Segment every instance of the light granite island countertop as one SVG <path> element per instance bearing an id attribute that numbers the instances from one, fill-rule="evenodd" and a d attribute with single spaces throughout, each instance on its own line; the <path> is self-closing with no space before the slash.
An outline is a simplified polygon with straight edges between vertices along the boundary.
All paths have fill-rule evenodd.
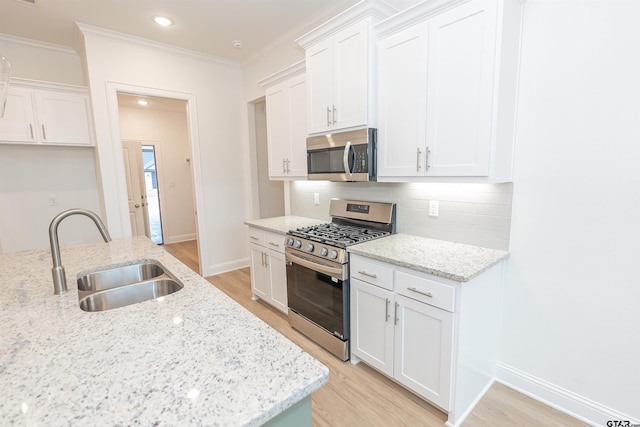
<path id="1" fill-rule="evenodd" d="M 460 282 L 466 282 L 493 266 L 508 256 L 508 252 L 464 244 L 444 241 L 404 234 L 396 234 L 348 247 L 348 252 L 381 261 Z"/>
<path id="2" fill-rule="evenodd" d="M 9 425 L 171 425 L 258 426 L 291 412 L 306 402 L 310 411 L 310 395 L 328 380 L 327 368 L 148 239 L 139 237 L 61 247 L 62 263 L 66 269 L 69 292 L 53 296 L 51 253 L 47 249 L 0 255 L 0 391 L 0 420 Z M 126 263 L 143 259 L 156 259 L 184 284 L 184 288 L 166 297 L 102 312 L 83 312 L 78 305 L 76 273 L 106 265 Z"/>

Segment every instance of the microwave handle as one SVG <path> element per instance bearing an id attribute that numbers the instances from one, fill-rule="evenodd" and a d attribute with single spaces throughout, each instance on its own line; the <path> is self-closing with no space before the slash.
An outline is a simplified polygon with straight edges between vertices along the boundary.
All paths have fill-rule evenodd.
<path id="1" fill-rule="evenodd" d="M 346 145 L 345 146 L 343 157 L 343 164 L 345 172 L 347 175 L 352 176 L 352 172 L 349 166 L 349 157 L 350 153 L 353 149 L 351 142 L 352 141 L 347 141 Z"/>

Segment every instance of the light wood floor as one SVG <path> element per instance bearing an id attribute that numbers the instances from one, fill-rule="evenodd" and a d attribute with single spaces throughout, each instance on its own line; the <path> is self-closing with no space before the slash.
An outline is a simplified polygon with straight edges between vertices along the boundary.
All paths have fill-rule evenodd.
<path id="1" fill-rule="evenodd" d="M 312 414 L 314 427 L 407 426 L 443 426 L 447 418 L 445 414 L 363 363 L 356 365 L 341 361 L 290 327 L 285 315 L 262 301 L 253 301 L 251 297 L 249 268 L 245 268 L 205 278 L 211 283 L 327 366 L 330 370 L 329 382 L 312 394 Z M 466 427 L 489 426 L 585 426 L 587 425 L 541 403 L 527 397 L 503 385 L 495 383 L 462 425 Z M 197 246 L 192 242 L 165 245 L 167 251 L 198 272 Z"/>

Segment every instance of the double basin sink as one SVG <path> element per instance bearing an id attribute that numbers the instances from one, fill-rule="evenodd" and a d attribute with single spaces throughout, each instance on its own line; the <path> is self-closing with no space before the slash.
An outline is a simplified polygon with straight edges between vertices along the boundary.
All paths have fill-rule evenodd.
<path id="1" fill-rule="evenodd" d="M 79 305 L 82 310 L 89 312 L 104 311 L 159 298 L 176 292 L 183 288 L 183 284 L 178 280 L 163 266 L 155 260 L 143 260 L 123 265 L 106 266 L 97 271 L 77 275 Z"/>

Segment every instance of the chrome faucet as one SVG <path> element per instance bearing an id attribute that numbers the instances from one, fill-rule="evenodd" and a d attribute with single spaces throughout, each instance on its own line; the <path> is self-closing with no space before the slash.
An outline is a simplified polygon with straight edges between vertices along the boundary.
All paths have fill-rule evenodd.
<path id="1" fill-rule="evenodd" d="M 49 236 L 53 265 L 52 272 L 54 288 L 54 294 L 58 295 L 67 291 L 66 277 L 64 268 L 61 264 L 60 250 L 58 236 L 58 227 L 61 221 L 67 217 L 73 215 L 84 215 L 92 219 L 95 224 L 98 228 L 105 242 L 108 242 L 112 240 L 109 233 L 104 224 L 98 215 L 91 211 L 83 209 L 72 209 L 62 212 L 55 217 L 50 224 L 49 229 Z"/>

